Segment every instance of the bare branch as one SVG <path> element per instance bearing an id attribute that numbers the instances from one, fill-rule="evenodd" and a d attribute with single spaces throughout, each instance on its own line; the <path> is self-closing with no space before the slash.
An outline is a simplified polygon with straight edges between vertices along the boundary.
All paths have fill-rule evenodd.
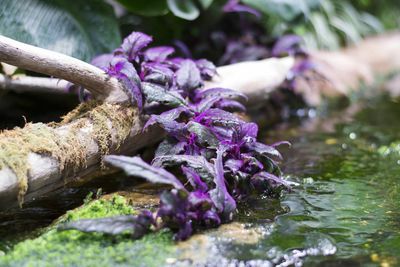
<path id="1" fill-rule="evenodd" d="M 66 80 L 62 80 L 55 78 L 46 78 L 40 77 L 22 76 L 10 77 L 0 74 L 0 89 L 4 90 L 8 90 L 18 92 L 38 92 L 49 93 L 64 94 L 69 93 L 67 89 L 68 82 Z"/>
<path id="2" fill-rule="evenodd" d="M 106 100 L 110 102 L 120 102 L 124 101 L 128 98 L 123 92 L 123 85 L 119 83 L 117 79 L 110 77 L 100 69 L 90 64 L 63 54 L 26 44 L 0 35 L 0 62 L 4 62 L 11 65 L 17 66 L 23 69 L 29 70 L 55 77 L 64 79 L 78 85 L 82 86 L 92 93 L 96 99 Z"/>

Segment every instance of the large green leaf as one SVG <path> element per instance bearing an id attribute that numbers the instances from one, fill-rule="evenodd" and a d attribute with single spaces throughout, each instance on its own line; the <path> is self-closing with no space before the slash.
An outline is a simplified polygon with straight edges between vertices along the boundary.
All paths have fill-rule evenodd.
<path id="1" fill-rule="evenodd" d="M 0 0 L 0 34 L 4 35 L 17 40 L 59 52 L 88 61 L 97 54 L 111 51 L 119 45 L 121 41 L 119 30 L 116 18 L 112 7 L 101 0 L 72 1 L 68 0 Z"/>
<path id="2" fill-rule="evenodd" d="M 197 4 L 195 0 L 167 0 L 168 7 L 172 13 L 176 16 L 186 20 L 193 20 L 197 18 L 200 14 L 201 9 L 206 9 L 212 4 L 213 0 L 197 0 Z"/>
<path id="3" fill-rule="evenodd" d="M 164 15 L 168 13 L 168 8 L 166 0 L 118 0 L 125 8 L 134 13 L 137 14 L 145 16 L 155 16 Z"/>

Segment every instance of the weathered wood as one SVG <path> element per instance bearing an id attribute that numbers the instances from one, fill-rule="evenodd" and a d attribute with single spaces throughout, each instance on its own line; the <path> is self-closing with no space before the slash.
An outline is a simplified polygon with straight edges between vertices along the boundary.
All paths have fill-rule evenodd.
<path id="1" fill-rule="evenodd" d="M 80 85 L 89 90 L 96 99 L 102 100 L 106 99 L 110 102 L 115 102 L 128 99 L 123 92 L 123 88 L 117 79 L 110 77 L 100 69 L 92 65 L 72 57 L 56 52 L 26 44 L 0 35 L 0 61 L 12 65 L 28 70 L 67 80 L 75 84 Z"/>

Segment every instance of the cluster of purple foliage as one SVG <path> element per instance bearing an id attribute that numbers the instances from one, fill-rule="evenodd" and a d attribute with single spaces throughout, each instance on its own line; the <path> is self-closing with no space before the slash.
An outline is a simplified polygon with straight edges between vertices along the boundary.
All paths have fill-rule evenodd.
<path id="1" fill-rule="evenodd" d="M 245 95 L 230 89 L 222 88 L 203 89 L 203 83 L 217 73 L 213 63 L 203 59 L 197 60 L 170 57 L 175 49 L 164 46 L 145 49 L 152 40 L 150 36 L 135 31 L 125 39 L 121 46 L 111 54 L 103 55 L 94 59 L 93 64 L 102 68 L 111 76 L 115 77 L 125 84 L 132 101 L 142 111 L 152 115 L 145 125 L 144 132 L 149 127 L 156 124 L 163 128 L 167 134 L 167 138 L 159 145 L 151 164 L 144 162 L 140 157 L 106 156 L 105 162 L 122 169 L 129 175 L 143 178 L 152 183 L 158 183 L 171 186 L 172 190 L 166 190 L 161 194 L 159 207 L 154 219 L 151 212 L 146 211 L 136 216 L 120 217 L 73 222 L 63 226 L 63 229 L 78 229 L 84 231 L 99 231 L 109 233 L 118 233 L 132 228 L 136 237 L 143 235 L 161 218 L 162 225 L 177 232 L 176 238 L 181 240 L 191 235 L 194 229 L 204 227 L 213 227 L 230 220 L 236 210 L 236 202 L 254 194 L 268 194 L 282 186 L 287 187 L 286 182 L 280 178 L 281 174 L 277 162 L 282 157 L 275 147 L 286 142 L 267 145 L 257 142 L 258 126 L 254 123 L 244 121 L 232 112 L 246 110 L 241 102 L 246 100 Z"/>

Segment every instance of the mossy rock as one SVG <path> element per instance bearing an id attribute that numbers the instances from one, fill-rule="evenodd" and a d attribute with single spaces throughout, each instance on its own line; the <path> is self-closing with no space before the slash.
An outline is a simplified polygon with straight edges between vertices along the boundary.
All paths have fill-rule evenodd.
<path id="1" fill-rule="evenodd" d="M 174 242 L 172 239 L 172 233 L 168 231 L 163 231 L 149 234 L 138 240 L 132 240 L 130 235 L 109 236 L 96 233 L 88 234 L 73 230 L 60 232 L 54 228 L 58 223 L 87 218 L 95 218 L 136 213 L 134 209 L 128 205 L 124 197 L 117 195 L 110 199 L 101 199 L 92 201 L 77 209 L 69 212 L 58 220 L 55 224 L 50 227 L 48 231 L 39 237 L 27 240 L 17 244 L 14 248 L 3 256 L 0 256 L 0 266 L 162 266 L 166 264 L 166 259 L 172 255 L 174 251 Z"/>

